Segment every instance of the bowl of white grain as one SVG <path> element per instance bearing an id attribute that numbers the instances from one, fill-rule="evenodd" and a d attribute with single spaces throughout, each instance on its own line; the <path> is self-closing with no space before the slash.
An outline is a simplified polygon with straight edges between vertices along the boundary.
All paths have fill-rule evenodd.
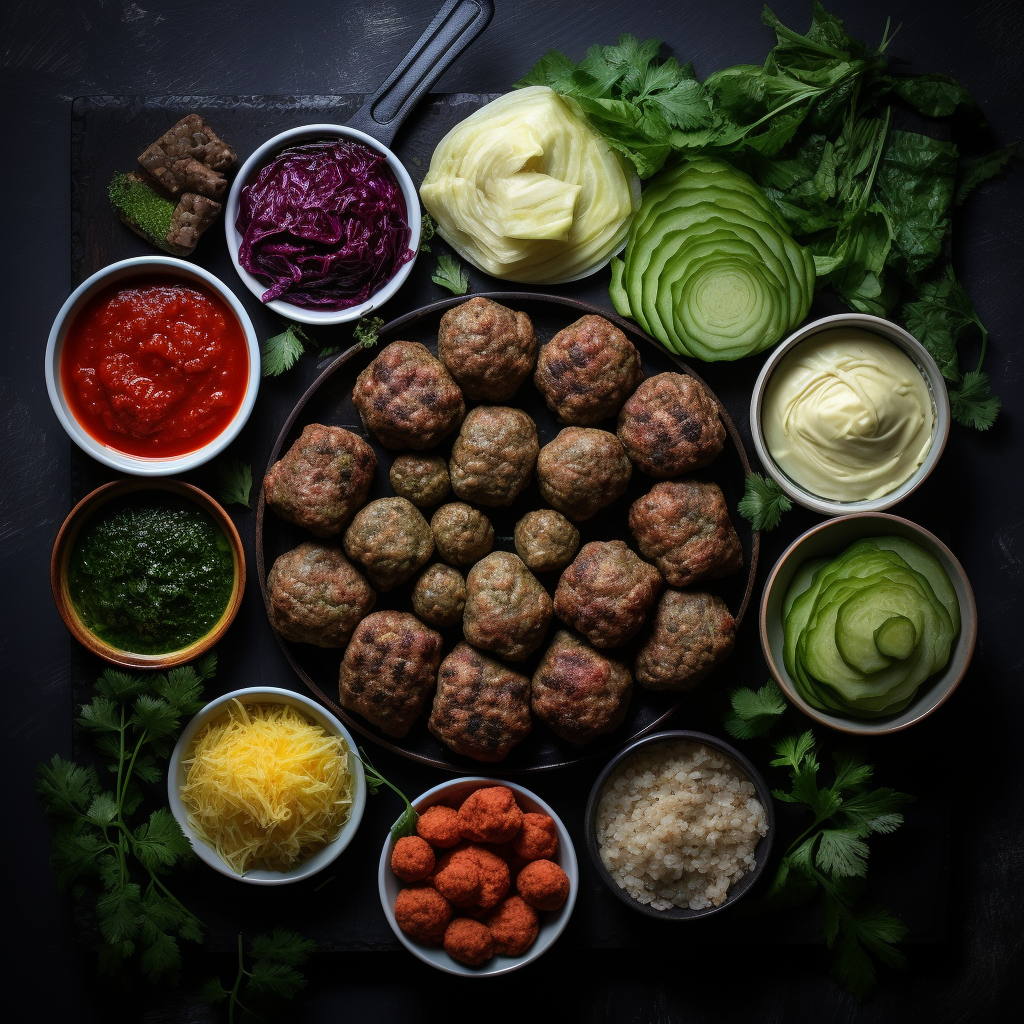
<path id="1" fill-rule="evenodd" d="M 592 789 L 586 811 L 586 843 L 601 878 L 615 896 L 636 911 L 660 919 L 691 920 L 706 917 L 732 906 L 752 888 L 767 863 L 776 826 L 771 793 L 757 770 L 741 753 L 714 736 L 694 731 L 677 730 L 650 734 L 625 747 L 601 772 Z"/>

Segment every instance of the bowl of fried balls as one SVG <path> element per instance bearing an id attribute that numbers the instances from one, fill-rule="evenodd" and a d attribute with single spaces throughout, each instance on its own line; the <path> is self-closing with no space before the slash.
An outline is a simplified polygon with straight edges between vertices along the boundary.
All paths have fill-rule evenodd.
<path id="1" fill-rule="evenodd" d="M 378 875 L 381 904 L 394 933 L 406 948 L 425 963 L 448 973 L 469 977 L 497 976 L 517 970 L 537 959 L 558 939 L 571 915 L 578 887 L 578 867 L 574 848 L 565 826 L 549 805 L 527 789 L 513 783 L 481 777 L 464 777 L 434 787 L 412 802 L 419 816 L 414 833 L 395 840 L 390 834 L 382 850 Z"/>

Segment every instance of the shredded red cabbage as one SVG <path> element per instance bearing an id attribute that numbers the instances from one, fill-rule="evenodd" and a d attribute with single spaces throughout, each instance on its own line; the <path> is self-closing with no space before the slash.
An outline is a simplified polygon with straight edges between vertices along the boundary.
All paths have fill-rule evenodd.
<path id="1" fill-rule="evenodd" d="M 261 170 L 255 181 L 242 189 L 236 226 L 242 237 L 238 262 L 251 274 L 271 280 L 271 287 L 261 296 L 264 303 L 280 298 L 302 308 L 329 311 L 345 309 L 365 302 L 395 275 L 399 268 L 413 258 L 406 205 L 400 186 L 382 154 L 359 142 L 340 140 L 289 148 Z"/>

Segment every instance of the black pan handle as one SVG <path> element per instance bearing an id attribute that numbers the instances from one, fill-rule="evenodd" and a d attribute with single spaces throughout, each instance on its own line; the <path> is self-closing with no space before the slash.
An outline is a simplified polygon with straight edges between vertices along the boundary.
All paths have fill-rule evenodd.
<path id="1" fill-rule="evenodd" d="M 493 0 L 447 0 L 423 34 L 390 77 L 347 122 L 348 126 L 365 132 L 389 147 L 395 134 L 409 112 L 449 66 L 487 26 L 493 14 Z"/>

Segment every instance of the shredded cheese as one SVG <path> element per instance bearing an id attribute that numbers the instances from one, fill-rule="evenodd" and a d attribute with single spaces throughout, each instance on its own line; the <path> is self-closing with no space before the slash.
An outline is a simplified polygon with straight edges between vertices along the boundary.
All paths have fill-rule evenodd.
<path id="1" fill-rule="evenodd" d="M 292 705 L 241 704 L 236 698 L 232 709 L 200 730 L 192 742 L 184 763 L 186 780 L 180 792 L 192 831 L 240 875 L 253 868 L 288 871 L 336 838 L 350 815 L 354 789 L 345 740 L 310 722 Z"/>

